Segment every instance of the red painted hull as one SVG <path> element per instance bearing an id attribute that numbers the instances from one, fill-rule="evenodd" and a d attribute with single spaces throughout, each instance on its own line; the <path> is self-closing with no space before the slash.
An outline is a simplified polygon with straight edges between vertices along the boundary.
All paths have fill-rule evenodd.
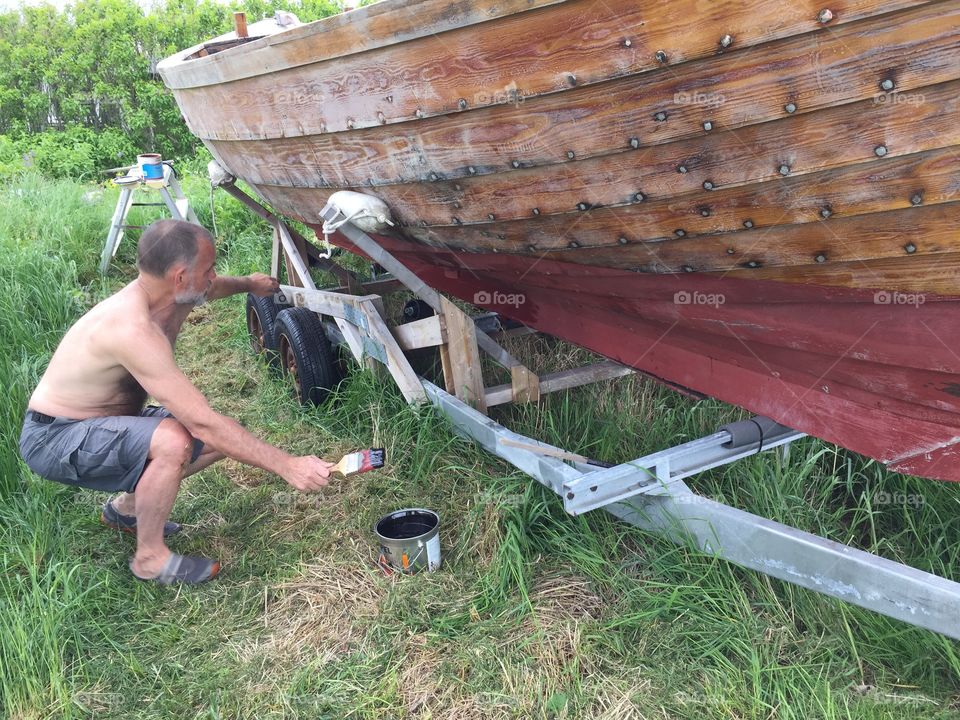
<path id="1" fill-rule="evenodd" d="M 430 285 L 665 380 L 770 417 L 786 425 L 876 459 L 896 471 L 939 480 L 960 481 L 960 342 L 956 334 L 958 297 L 880 294 L 867 290 L 791 284 L 696 274 L 656 275 L 585 266 L 507 254 L 464 254 L 435 250 L 381 236 L 378 240 Z M 350 250 L 357 251 L 338 234 L 333 239 Z"/>

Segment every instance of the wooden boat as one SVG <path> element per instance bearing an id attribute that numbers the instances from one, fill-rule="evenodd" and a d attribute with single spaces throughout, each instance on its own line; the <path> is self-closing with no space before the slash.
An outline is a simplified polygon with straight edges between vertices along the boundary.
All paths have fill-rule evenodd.
<path id="1" fill-rule="evenodd" d="M 432 286 L 612 358 L 661 379 L 741 406 L 883 462 L 893 470 L 937 479 L 960 480 L 960 237 L 960 1 L 860 0 L 626 2 L 622 0 L 389 0 L 346 14 L 286 29 L 259 22 L 242 42 L 229 35 L 170 57 L 159 68 L 191 128 L 224 167 L 247 182 L 279 212 L 320 229 L 319 211 L 335 190 L 350 189 L 375 195 L 389 204 L 400 223 L 379 241 Z"/>

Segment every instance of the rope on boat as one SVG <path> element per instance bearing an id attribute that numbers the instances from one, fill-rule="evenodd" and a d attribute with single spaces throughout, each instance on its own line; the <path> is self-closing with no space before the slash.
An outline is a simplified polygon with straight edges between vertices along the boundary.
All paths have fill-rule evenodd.
<path id="1" fill-rule="evenodd" d="M 335 232 L 343 225 L 354 220 L 364 217 L 368 217 L 373 219 L 380 223 L 385 223 L 391 226 L 395 225 L 385 214 L 373 212 L 368 207 L 359 207 L 348 215 L 344 213 L 342 218 L 332 221 L 324 220 L 322 228 L 323 238 L 324 254 L 320 256 L 326 259 L 330 259 L 333 248 L 329 240 L 329 236 Z"/>

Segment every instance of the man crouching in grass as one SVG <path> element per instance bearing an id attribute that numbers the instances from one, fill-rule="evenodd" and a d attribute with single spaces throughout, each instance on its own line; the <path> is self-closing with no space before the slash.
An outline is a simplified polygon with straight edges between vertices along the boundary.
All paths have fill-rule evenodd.
<path id="1" fill-rule="evenodd" d="M 28 466 L 38 475 L 68 485 L 121 493 L 104 504 L 103 523 L 136 534 L 136 551 L 129 565 L 136 578 L 168 584 L 173 582 L 200 583 L 214 578 L 220 570 L 219 562 L 203 557 L 181 556 L 170 551 L 163 538 L 180 530 L 180 525 L 167 521 L 182 480 L 226 456 L 275 473 L 299 491 L 311 492 L 327 484 L 332 465 L 314 456 L 295 457 L 253 436 L 234 420 L 216 413 L 178 367 L 172 352 L 183 322 L 196 305 L 245 291 L 264 297 L 278 291 L 277 279 L 259 273 L 246 277 L 217 277 L 214 238 L 203 228 L 183 221 L 163 220 L 151 224 L 138 243 L 138 278 L 87 312 L 67 331 L 30 399 L 20 440 L 20 451 Z M 143 407 L 148 394 L 164 406 Z"/>

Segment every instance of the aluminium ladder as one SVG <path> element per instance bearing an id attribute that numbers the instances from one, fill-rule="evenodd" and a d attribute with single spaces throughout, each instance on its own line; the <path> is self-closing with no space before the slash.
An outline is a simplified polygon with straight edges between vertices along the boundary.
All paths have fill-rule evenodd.
<path id="1" fill-rule="evenodd" d="M 115 179 L 121 190 L 111 222 L 111 226 L 101 255 L 100 270 L 101 274 L 106 274 L 111 260 L 115 255 L 123 238 L 126 229 L 141 229 L 146 226 L 127 224 L 127 217 L 131 207 L 151 206 L 156 207 L 166 207 L 173 219 L 185 220 L 198 225 L 200 224 L 180 186 L 172 167 L 163 162 L 163 179 L 148 179 L 143 177 L 138 166 L 131 167 L 125 176 Z M 134 202 L 134 193 L 138 190 L 157 190 L 163 202 Z"/>

